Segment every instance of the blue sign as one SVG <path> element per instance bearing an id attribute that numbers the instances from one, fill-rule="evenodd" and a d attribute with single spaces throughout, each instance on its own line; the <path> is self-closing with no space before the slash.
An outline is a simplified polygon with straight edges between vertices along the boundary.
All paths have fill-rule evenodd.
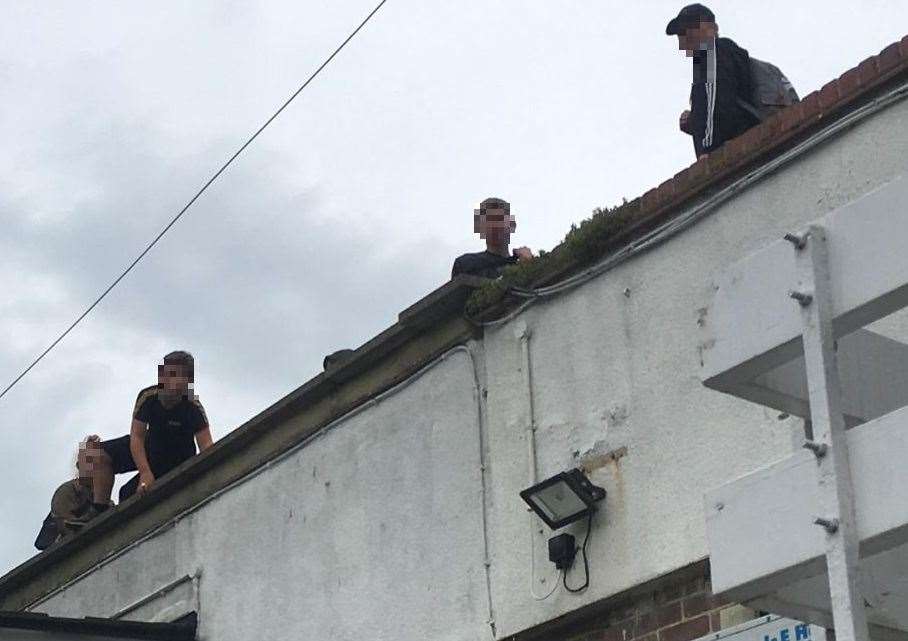
<path id="1" fill-rule="evenodd" d="M 781 617 L 777 615 L 763 615 L 763 616 L 703 637 L 696 641 L 827 641 L 826 630 L 822 627 L 808 624 L 795 620 Z"/>
<path id="2" fill-rule="evenodd" d="M 808 641 L 812 638 L 809 624 L 795 624 L 785 626 L 778 629 L 774 635 L 767 633 L 763 635 L 763 641 Z"/>

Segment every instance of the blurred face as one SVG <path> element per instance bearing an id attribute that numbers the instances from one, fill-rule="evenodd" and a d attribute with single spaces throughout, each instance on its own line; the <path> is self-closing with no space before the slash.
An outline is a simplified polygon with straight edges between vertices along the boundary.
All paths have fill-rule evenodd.
<path id="1" fill-rule="evenodd" d="M 77 464 L 79 478 L 86 483 L 90 481 L 94 473 L 97 468 L 101 453 L 100 448 L 97 441 L 89 441 L 80 443 Z"/>
<path id="2" fill-rule="evenodd" d="M 516 230 L 516 220 L 506 209 L 486 209 L 485 213 L 479 214 L 475 231 L 479 234 L 481 238 L 494 246 L 508 246 L 510 239 L 510 234 Z"/>
<path id="3" fill-rule="evenodd" d="M 178 365 L 164 364 L 166 365 L 159 365 L 158 372 L 158 381 L 165 395 L 170 398 L 175 398 L 188 395 L 190 384 L 190 379 L 188 368 Z"/>
<path id="4" fill-rule="evenodd" d="M 678 35 L 679 49 L 685 51 L 687 56 L 693 56 L 696 51 L 704 48 L 707 42 L 713 39 L 717 34 L 718 29 L 716 23 L 712 22 L 702 22 L 688 26 L 685 31 Z"/>

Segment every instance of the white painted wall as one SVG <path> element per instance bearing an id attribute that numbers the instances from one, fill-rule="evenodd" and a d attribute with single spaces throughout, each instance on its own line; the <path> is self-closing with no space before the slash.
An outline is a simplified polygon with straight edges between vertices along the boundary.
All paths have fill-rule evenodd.
<path id="1" fill-rule="evenodd" d="M 540 605 L 529 594 L 530 573 L 523 544 L 526 528 L 521 505 L 511 499 L 524 487 L 527 474 L 523 427 L 525 403 L 516 390 L 521 386 L 519 344 L 513 323 L 485 335 L 489 390 L 489 430 L 492 455 L 491 532 L 493 594 L 499 631 L 509 634 L 707 556 L 703 492 L 778 459 L 792 450 L 792 430 L 801 430 L 800 420 L 779 421 L 778 413 L 704 388 L 699 382 L 698 311 L 709 304 L 712 278 L 732 263 L 806 223 L 903 174 L 908 170 L 908 137 L 893 134 L 908 131 L 908 104 L 901 103 L 873 117 L 721 206 L 710 217 L 656 249 L 623 264 L 577 290 L 530 309 L 518 319 L 529 327 L 541 478 L 572 465 L 572 451 L 584 451 L 603 439 L 606 450 L 626 445 L 629 454 L 591 476 L 609 492 L 606 508 L 598 520 L 591 543 L 592 588 L 580 597 L 560 591 Z M 543 558 L 537 573 L 549 566 L 542 537 L 535 556 Z M 574 571 L 572 585 L 580 584 L 582 577 Z M 582 527 L 573 530 L 580 541 Z"/>
<path id="2" fill-rule="evenodd" d="M 406 388 L 334 429 L 247 483 L 242 484 L 86 578 L 39 608 L 62 616 L 109 615 L 167 583 L 200 569 L 200 638 L 222 641 L 257 639 L 447 639 L 482 638 L 487 604 L 482 544 L 478 426 L 472 369 L 467 354 L 455 353 Z"/>
<path id="3" fill-rule="evenodd" d="M 768 242 L 906 172 L 908 137 L 908 103 L 900 103 L 878 114 L 735 197 L 693 228 L 569 293 L 532 307 L 514 321 L 487 332 L 477 355 L 487 391 L 487 502 L 493 612 L 499 636 L 514 633 L 707 556 L 703 492 L 789 454 L 798 421 L 704 388 L 699 382 L 698 311 L 708 304 L 712 275 Z M 488 639 L 476 409 L 470 361 L 457 352 L 398 394 L 346 422 L 250 482 L 240 486 L 36 608 L 60 615 L 106 615 L 199 567 L 202 638 L 224 641 L 252 638 L 413 639 Z M 528 485 L 527 404 L 519 334 L 529 329 L 540 479 L 576 464 L 575 452 L 627 446 L 627 456 L 591 474 L 609 493 L 605 509 L 597 516 L 590 546 L 592 585 L 582 596 L 559 591 L 542 603 L 531 597 L 530 520 L 517 493 Z M 536 534 L 537 594 L 551 584 L 544 533 Z M 569 581 L 579 585 L 582 573 L 574 570 Z"/>

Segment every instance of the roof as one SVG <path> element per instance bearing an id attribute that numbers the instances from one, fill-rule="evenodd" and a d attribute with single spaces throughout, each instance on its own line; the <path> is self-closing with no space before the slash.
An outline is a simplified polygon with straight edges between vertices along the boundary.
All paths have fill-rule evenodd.
<path id="1" fill-rule="evenodd" d="M 146 497 L 131 499 L 102 515 L 77 535 L 23 563 L 0 578 L 0 607 L 20 608 L 56 588 L 257 469 L 348 412 L 405 379 L 451 347 L 463 343 L 481 331 L 461 317 L 466 299 L 484 280 L 459 275 L 400 314 L 398 322 L 357 349 L 350 359 L 316 376 L 218 441 L 213 447 L 167 474 Z M 775 158 L 805 138 L 840 119 L 908 77 L 908 35 L 806 97 L 700 160 L 630 203 L 618 229 L 609 227 L 607 239 L 599 239 L 583 258 L 546 262 L 546 258 L 566 253 L 562 245 L 537 261 L 532 285 L 539 286 L 558 281 L 594 259 L 600 259 L 682 212 L 682 207 Z M 494 305 L 498 311 L 510 303 Z"/>
<path id="2" fill-rule="evenodd" d="M 152 490 L 145 497 L 134 497 L 95 518 L 77 534 L 36 555 L 0 577 L 0 609 L 23 609 L 38 597 L 57 587 L 237 481 L 307 438 L 328 424 L 409 377 L 428 363 L 455 345 L 462 344 L 476 334 L 476 328 L 462 318 L 461 311 L 468 295 L 485 280 L 469 276 L 458 276 L 401 312 L 398 322 L 354 351 L 350 358 L 319 374 L 216 442 L 213 446 L 156 481 Z"/>
<path id="3" fill-rule="evenodd" d="M 619 217 L 618 225 L 603 225 L 599 238 L 589 239 L 594 248 L 587 252 L 574 252 L 568 237 L 533 267 L 527 282 L 513 283 L 522 286 L 542 287 L 557 282 L 639 238 L 659 225 L 682 213 L 685 206 L 724 186 L 753 169 L 779 156 L 806 138 L 843 117 L 905 79 L 908 74 L 908 35 L 804 97 L 800 102 L 779 112 L 676 174 L 637 198 L 601 215 Z M 490 303 L 471 305 L 473 316 L 484 319 L 497 316 L 511 305 L 493 299 Z"/>
<path id="4" fill-rule="evenodd" d="M 637 229 L 650 219 L 664 216 L 721 182 L 787 150 L 800 138 L 838 119 L 850 110 L 869 100 L 894 80 L 903 79 L 908 69 L 908 34 L 899 41 L 895 42 L 805 97 L 799 102 L 779 112 L 642 195 L 639 219 L 624 232 L 629 233 Z"/>
<path id="5" fill-rule="evenodd" d="M 40 613 L 0 611 L 0 631 L 7 629 L 39 631 L 67 634 L 89 635 L 119 639 L 134 639 L 172 641 L 191 641 L 196 638 L 197 618 L 195 613 L 176 623 L 151 623 L 88 617 L 79 619 L 71 618 L 55 617 Z"/>

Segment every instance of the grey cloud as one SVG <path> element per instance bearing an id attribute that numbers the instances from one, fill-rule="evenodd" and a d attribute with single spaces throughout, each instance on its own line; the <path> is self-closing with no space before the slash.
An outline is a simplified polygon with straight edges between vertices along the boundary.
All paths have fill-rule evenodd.
<path id="1" fill-rule="evenodd" d="M 678 2 L 642 3 L 617 19 L 609 2 L 552 3 L 505 0 L 471 6 L 390 2 L 377 20 L 226 174 L 87 320 L 0 403 L 0 467 L 8 491 L 0 494 L 0 568 L 25 560 L 53 489 L 70 473 L 69 458 L 77 439 L 92 429 L 111 437 L 124 432 L 136 391 L 154 380 L 154 363 L 170 347 L 190 348 L 199 358 L 199 388 L 218 437 L 318 372 L 324 353 L 358 345 L 394 321 L 399 311 L 445 280 L 454 254 L 478 249 L 471 227 L 470 211 L 481 198 L 496 193 L 515 204 L 519 243 L 548 249 L 593 208 L 640 194 L 691 162 L 690 143 L 676 132 L 677 115 L 685 104 L 690 71 L 662 30 Z M 5 3 L 0 36 L 0 373 L 8 381 L 124 268 L 210 174 L 372 6 L 353 0 L 341 3 L 153 3 L 141 4 Z M 803 56 L 805 24 L 813 28 L 818 2 L 716 3 L 723 29 L 759 56 L 778 63 L 804 94 L 901 36 L 906 12 L 902 1 L 875 3 L 856 32 L 850 12 L 832 12 L 811 39 L 812 56 Z M 785 13 L 784 23 L 759 19 Z"/>

